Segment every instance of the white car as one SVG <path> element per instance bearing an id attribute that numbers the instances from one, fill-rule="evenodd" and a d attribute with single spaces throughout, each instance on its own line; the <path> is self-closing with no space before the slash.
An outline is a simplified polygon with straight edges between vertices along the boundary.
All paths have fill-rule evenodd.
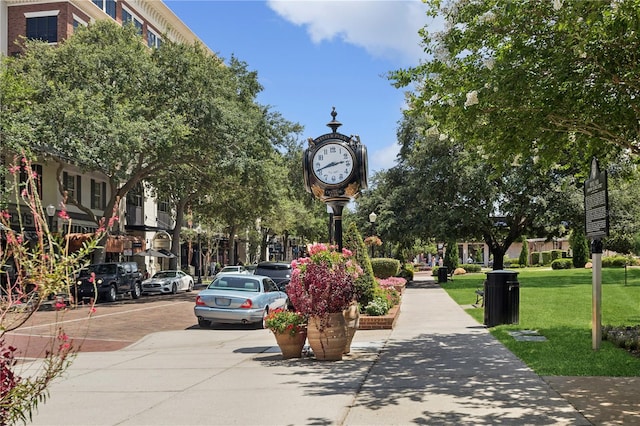
<path id="1" fill-rule="evenodd" d="M 222 268 L 214 277 L 214 279 L 219 277 L 220 276 L 228 274 L 251 274 L 251 272 L 247 270 L 244 266 L 240 265 L 236 265 L 238 266 L 227 266 Z"/>
<path id="2" fill-rule="evenodd" d="M 155 293 L 160 293 L 164 294 L 169 293 L 174 294 L 182 290 L 189 292 L 193 290 L 194 286 L 194 281 L 192 277 L 180 270 L 166 270 L 158 272 L 149 279 L 142 282 L 142 293 L 146 294 Z"/>

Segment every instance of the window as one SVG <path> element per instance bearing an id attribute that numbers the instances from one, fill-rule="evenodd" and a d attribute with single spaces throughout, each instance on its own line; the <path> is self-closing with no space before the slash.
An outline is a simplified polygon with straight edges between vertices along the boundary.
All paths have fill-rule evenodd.
<path id="1" fill-rule="evenodd" d="M 116 1 L 114 0 L 92 0 L 95 5 L 114 19 L 116 18 Z"/>
<path id="2" fill-rule="evenodd" d="M 74 32 L 76 31 L 79 26 L 87 26 L 87 23 L 76 15 L 74 13 L 73 16 L 73 26 Z"/>
<path id="3" fill-rule="evenodd" d="M 69 197 L 81 202 L 81 175 L 72 175 L 66 172 L 63 172 L 63 187 Z"/>
<path id="4" fill-rule="evenodd" d="M 166 196 L 159 198 L 157 201 L 158 207 L 158 211 L 163 212 L 169 213 L 170 211 L 170 205 L 169 200 L 167 196 Z"/>
<path id="5" fill-rule="evenodd" d="M 139 183 L 127 193 L 127 204 L 133 206 L 142 207 L 143 203 L 143 187 L 141 183 Z"/>
<path id="6" fill-rule="evenodd" d="M 31 169 L 33 175 L 35 186 L 41 200 L 42 198 L 42 165 L 32 164 Z M 24 165 L 22 165 L 20 170 L 19 183 L 22 188 L 26 188 L 31 189 L 30 185 L 28 185 L 29 176 L 28 175 Z"/>
<path id="7" fill-rule="evenodd" d="M 139 34 L 143 34 L 142 33 L 143 24 L 141 20 L 135 16 L 130 12 L 126 9 L 124 7 L 122 10 L 122 23 L 123 25 L 130 22 L 135 26 L 138 31 Z"/>
<path id="8" fill-rule="evenodd" d="M 26 22 L 26 38 L 33 40 L 41 40 L 50 43 L 57 43 L 58 39 L 57 28 L 57 16 L 37 16 L 35 17 L 27 17 Z"/>
<path id="9" fill-rule="evenodd" d="M 104 210 L 106 203 L 106 182 L 99 182 L 91 179 L 91 209 L 97 209 Z"/>
<path id="10" fill-rule="evenodd" d="M 147 41 L 148 47 L 153 48 L 157 48 L 161 46 L 161 41 L 158 35 L 156 34 L 152 31 L 148 29 L 147 30 Z"/>

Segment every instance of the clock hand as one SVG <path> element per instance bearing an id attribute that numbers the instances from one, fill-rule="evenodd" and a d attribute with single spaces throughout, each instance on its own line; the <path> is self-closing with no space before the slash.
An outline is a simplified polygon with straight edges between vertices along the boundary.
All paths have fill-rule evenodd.
<path id="1" fill-rule="evenodd" d="M 327 168 L 332 167 L 341 163 L 337 162 L 334 161 L 324 166 L 317 170 L 315 171 L 318 172 L 319 172 Z"/>

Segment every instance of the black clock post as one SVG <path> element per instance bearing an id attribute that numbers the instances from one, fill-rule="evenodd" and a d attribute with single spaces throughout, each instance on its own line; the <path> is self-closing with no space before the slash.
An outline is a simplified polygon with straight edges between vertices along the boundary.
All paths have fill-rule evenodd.
<path id="1" fill-rule="evenodd" d="M 327 125 L 333 131 L 313 139 L 309 138 L 309 146 L 306 150 L 303 157 L 304 182 L 306 190 L 327 205 L 333 213 L 333 218 L 330 224 L 330 240 L 333 233 L 338 249 L 342 250 L 342 214 L 345 206 L 353 199 L 360 195 L 361 191 L 367 188 L 367 152 L 358 135 L 347 136 L 336 131 L 342 124 L 336 120 L 337 113 L 334 106 L 331 113 L 332 119 Z"/>

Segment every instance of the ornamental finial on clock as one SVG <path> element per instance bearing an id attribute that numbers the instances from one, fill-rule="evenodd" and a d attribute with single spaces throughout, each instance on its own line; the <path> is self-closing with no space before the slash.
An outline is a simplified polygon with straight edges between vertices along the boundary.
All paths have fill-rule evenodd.
<path id="1" fill-rule="evenodd" d="M 336 133 L 338 128 L 343 124 L 336 120 L 337 113 L 334 106 L 333 108 L 332 106 L 332 113 L 331 111 L 332 121 L 328 123 L 327 122 L 327 126 L 331 128 L 333 133 Z"/>

